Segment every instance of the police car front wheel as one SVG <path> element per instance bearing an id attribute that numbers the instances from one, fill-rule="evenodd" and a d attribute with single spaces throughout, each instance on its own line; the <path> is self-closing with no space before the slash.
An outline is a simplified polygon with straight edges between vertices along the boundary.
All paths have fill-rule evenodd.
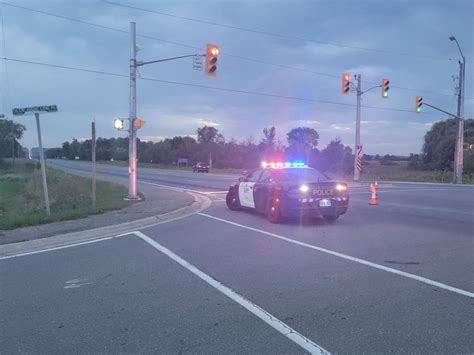
<path id="1" fill-rule="evenodd" d="M 240 210 L 240 206 L 241 207 L 239 202 L 238 197 L 234 191 L 229 191 L 227 194 L 226 198 L 226 202 L 227 206 L 230 210 L 235 211 Z"/>
<path id="2" fill-rule="evenodd" d="M 281 215 L 281 210 L 280 208 L 278 199 L 270 199 L 268 202 L 267 207 L 267 211 L 266 215 L 268 220 L 273 223 L 280 223 L 282 218 Z"/>

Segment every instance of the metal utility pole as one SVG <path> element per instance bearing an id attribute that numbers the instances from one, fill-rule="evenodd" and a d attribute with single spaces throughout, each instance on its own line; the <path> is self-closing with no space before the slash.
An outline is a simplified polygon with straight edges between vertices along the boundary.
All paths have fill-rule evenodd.
<path id="1" fill-rule="evenodd" d="M 465 57 L 457 40 L 454 36 L 450 36 L 449 39 L 455 42 L 458 48 L 461 55 L 462 61 L 459 61 L 460 69 L 459 79 L 458 98 L 457 118 L 458 124 L 456 138 L 455 152 L 454 163 L 453 183 L 462 184 L 463 164 L 463 151 L 464 129 L 464 98 L 465 76 L 465 71 L 466 61 Z"/>
<path id="2" fill-rule="evenodd" d="M 361 104 L 361 98 L 362 94 L 361 85 L 361 75 L 356 73 L 355 78 L 357 82 L 356 91 L 357 96 L 356 113 L 356 117 L 355 148 L 354 153 L 355 151 L 354 158 L 354 181 L 358 181 L 360 178 L 360 171 L 358 161 L 360 157 L 361 152 L 360 133 L 360 126 Z"/>
<path id="3" fill-rule="evenodd" d="M 95 211 L 96 207 L 96 134 L 95 121 L 91 122 L 92 134 L 91 148 L 92 154 L 92 184 L 92 206 Z"/>
<path id="4" fill-rule="evenodd" d="M 135 22 L 130 22 L 130 33 L 130 91 L 129 114 L 129 182 L 128 199 L 139 199 L 137 192 L 137 153 L 136 136 L 135 121 L 137 112 L 136 107 L 136 73 L 137 69 L 136 56 L 137 52 L 136 41 L 136 26 Z"/>
<path id="5" fill-rule="evenodd" d="M 462 184 L 463 164 L 463 148 L 464 116 L 464 104 L 463 100 L 464 96 L 464 76 L 465 70 L 464 63 L 459 61 L 460 69 L 459 80 L 458 95 L 457 118 L 458 124 L 456 136 L 454 166 L 453 183 L 457 183 Z"/>
<path id="6" fill-rule="evenodd" d="M 35 114 L 37 129 L 38 138 L 39 146 L 39 153 L 41 168 L 42 176 L 42 180 L 45 206 L 47 215 L 51 215 L 50 209 L 50 205 L 48 191 L 47 181 L 46 177 L 45 162 L 43 149 L 42 142 L 40 124 L 39 118 L 39 114 L 37 111 Z"/>
<path id="7" fill-rule="evenodd" d="M 199 57 L 206 56 L 206 54 L 196 54 L 186 55 L 162 59 L 150 61 L 137 61 L 136 30 L 136 23 L 131 21 L 130 26 L 130 87 L 129 110 L 129 180 L 128 199 L 136 200 L 140 199 L 137 193 L 137 129 L 140 128 L 135 126 L 137 119 L 136 96 L 136 77 L 137 67 L 150 64 L 174 60 L 191 57 Z M 213 58 L 212 73 L 207 75 L 215 76 L 215 61 L 217 61 L 218 49 L 216 45 L 208 45 L 208 50 L 214 50 Z M 144 121 L 141 122 L 143 125 Z"/>

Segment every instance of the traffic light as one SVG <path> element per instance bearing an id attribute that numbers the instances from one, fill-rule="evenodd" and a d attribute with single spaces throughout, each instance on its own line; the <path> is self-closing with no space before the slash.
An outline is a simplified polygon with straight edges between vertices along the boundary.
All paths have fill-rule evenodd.
<path id="1" fill-rule="evenodd" d="M 351 79 L 350 74 L 346 73 L 344 73 L 342 77 L 342 93 L 345 95 L 349 94 Z"/>
<path id="2" fill-rule="evenodd" d="M 134 123 L 134 127 L 136 130 L 141 128 L 145 123 L 145 121 L 140 119 L 135 119 Z"/>
<path id="3" fill-rule="evenodd" d="M 416 113 L 418 113 L 422 112 L 421 106 L 422 108 L 423 102 L 422 104 L 423 98 L 420 96 L 416 96 Z"/>
<path id="4" fill-rule="evenodd" d="M 206 75 L 215 77 L 216 75 L 217 65 L 216 65 L 219 53 L 219 49 L 217 45 L 211 44 L 207 44 L 206 51 L 206 57 L 205 66 L 204 70 Z"/>
<path id="5" fill-rule="evenodd" d="M 114 122 L 114 127 L 119 130 L 124 128 L 124 120 L 122 119 L 115 119 Z"/>
<path id="6" fill-rule="evenodd" d="M 389 83 L 390 83 L 388 79 L 382 79 L 382 86 L 381 84 L 382 92 L 382 98 L 388 98 L 389 96 L 389 90 L 390 88 Z"/>

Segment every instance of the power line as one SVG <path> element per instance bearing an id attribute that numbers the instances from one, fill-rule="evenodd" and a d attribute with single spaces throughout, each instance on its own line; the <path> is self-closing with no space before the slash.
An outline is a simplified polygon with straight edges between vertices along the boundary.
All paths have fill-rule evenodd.
<path id="1" fill-rule="evenodd" d="M 53 13 L 12 4 L 0 0 L 0 4 L 45 15 L 54 17 L 99 28 L 126 34 L 130 33 L 127 31 L 87 21 L 69 17 Z M 290 70 L 308 73 L 323 76 L 340 79 L 340 75 L 331 74 L 287 65 L 270 62 L 253 58 L 250 58 L 225 52 L 221 52 L 220 54 L 230 57 L 251 62 L 263 64 Z M 138 37 L 154 40 L 173 45 L 199 50 L 203 50 L 204 48 L 179 42 L 167 40 L 149 35 L 137 34 Z M 425 89 L 416 89 L 400 86 L 392 85 L 393 88 L 415 92 L 429 93 L 444 96 L 451 96 L 453 95 Z M 371 84 L 378 84 L 378 83 L 367 81 L 362 81 Z M 474 98 L 465 98 L 466 100 L 470 100 Z"/>
<path id="2" fill-rule="evenodd" d="M 219 91 L 246 94 L 260 96 L 286 99 L 300 101 L 326 104 L 342 106 L 355 107 L 355 105 L 353 104 L 331 101 L 313 99 L 275 94 L 253 91 L 227 88 L 211 86 L 166 80 L 146 77 L 141 77 L 140 80 L 156 82 L 175 85 L 215 90 Z M 105 75 L 119 77 L 129 78 L 128 75 L 97 70 L 75 67 L 54 64 L 13 58 L 1 57 L 2 60 L 20 63 L 37 65 L 56 68 Z M 411 110 L 373 106 L 368 106 L 362 105 L 364 108 L 381 110 L 402 112 L 415 113 L 415 112 Z M 434 114 L 432 113 L 423 113 L 426 114 Z"/>
<path id="3" fill-rule="evenodd" d="M 248 28 L 225 24 L 199 19 L 172 14 L 120 3 L 108 0 L 101 0 L 105 3 L 116 6 L 127 8 L 169 17 L 199 23 L 215 26 L 236 30 L 259 34 L 283 39 L 287 39 L 308 42 L 323 45 L 333 46 L 343 48 L 354 49 L 386 54 L 394 54 L 402 56 L 409 56 L 418 58 L 451 61 L 455 59 L 450 58 L 427 55 L 422 55 L 405 52 L 400 52 L 391 50 L 363 47 L 325 41 L 321 41 L 300 37 L 285 35 L 271 32 L 252 29 Z"/>

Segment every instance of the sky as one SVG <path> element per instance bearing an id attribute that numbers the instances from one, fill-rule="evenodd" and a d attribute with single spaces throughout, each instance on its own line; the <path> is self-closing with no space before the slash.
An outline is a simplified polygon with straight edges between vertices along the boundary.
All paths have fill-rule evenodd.
<path id="1" fill-rule="evenodd" d="M 193 54 L 202 54 L 207 43 L 217 44 L 220 50 L 216 78 L 194 69 L 192 57 L 140 67 L 137 85 L 137 116 L 147 122 L 138 132 L 139 139 L 156 141 L 178 135 L 195 136 L 197 127 L 212 125 L 228 139 L 261 141 L 264 127 L 275 126 L 280 143 L 286 144 L 286 133 L 294 127 L 303 126 L 314 128 L 320 135 L 319 149 L 337 137 L 353 148 L 355 138 L 356 94 L 343 95 L 341 91 L 342 73 L 361 74 L 363 91 L 375 86 L 385 78 L 390 80 L 390 98 L 382 99 L 380 88 L 375 88 L 362 95 L 361 124 L 361 140 L 365 153 L 405 155 L 421 152 L 424 136 L 434 122 L 446 119 L 446 115 L 424 106 L 422 114 L 415 114 L 415 96 L 420 95 L 426 103 L 455 113 L 459 50 L 448 38 L 455 35 L 466 58 L 465 118 L 473 117 L 474 105 L 473 71 L 474 67 L 474 0 L 394 0 L 390 1 L 368 0 L 303 0 L 153 1 L 109 0 L 124 5 L 129 5 L 149 11 L 128 8 L 100 0 L 0 0 L 1 50 L 0 72 L 0 112 L 11 118 L 12 108 L 56 104 L 59 112 L 41 115 L 43 147 L 56 147 L 73 138 L 88 139 L 91 135 L 91 121 L 95 120 L 99 137 L 125 137 L 126 133 L 113 128 L 113 118 L 126 118 L 129 114 L 129 91 L 130 21 L 136 22 L 138 51 L 138 60 L 146 61 Z M 34 115 L 13 118 L 28 127 L 21 142 L 26 147 L 38 146 Z M 124 75 L 114 76 L 19 62 L 14 60 L 30 61 Z M 213 87 L 281 96 L 275 97 L 205 88 Z M 89 25 L 79 21 L 83 21 L 117 30 Z M 151 78 L 169 82 L 145 80 Z"/>

